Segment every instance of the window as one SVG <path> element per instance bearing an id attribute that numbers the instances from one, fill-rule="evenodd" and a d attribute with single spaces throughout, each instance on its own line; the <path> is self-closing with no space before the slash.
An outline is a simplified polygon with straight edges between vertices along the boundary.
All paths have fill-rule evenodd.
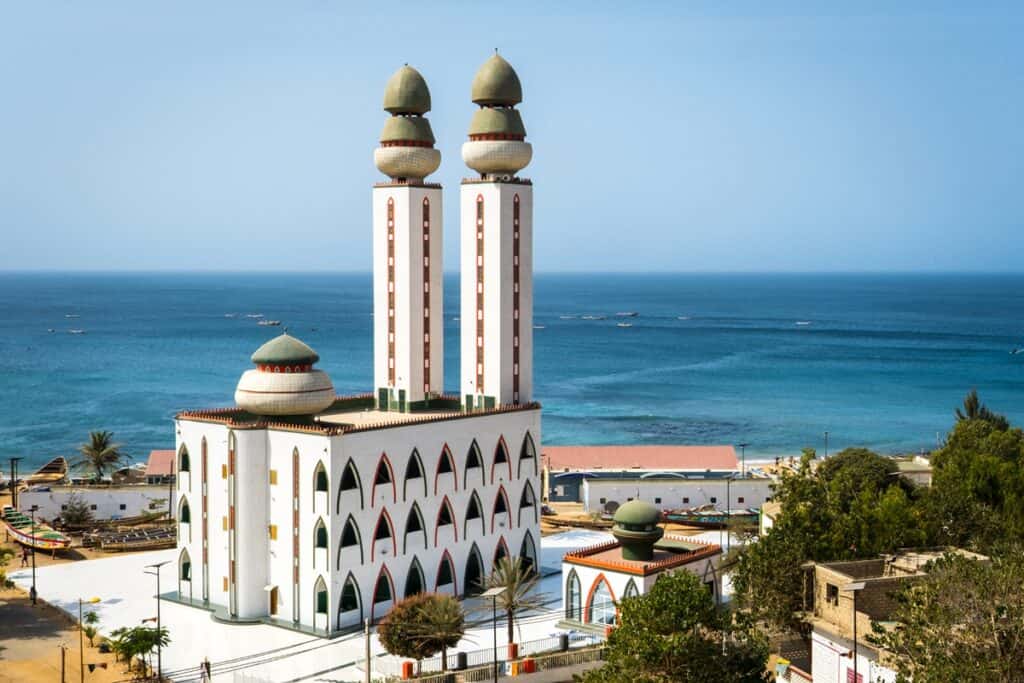
<path id="1" fill-rule="evenodd" d="M 508 510 L 504 495 L 499 492 L 496 498 L 494 508 L 494 513 L 497 514 L 505 513 Z"/>
<path id="2" fill-rule="evenodd" d="M 406 534 L 414 532 L 418 532 L 423 530 L 423 526 L 417 509 L 411 509 L 407 521 L 405 532 Z M 443 506 L 441 510 L 444 510 Z"/>
<path id="3" fill-rule="evenodd" d="M 570 573 L 567 581 L 566 596 L 566 618 L 571 620 L 582 621 L 581 600 L 581 590 L 580 581 L 574 569 Z"/>
<path id="4" fill-rule="evenodd" d="M 386 575 L 383 572 L 379 577 L 374 592 L 373 599 L 374 603 L 386 602 L 392 599 L 392 593 L 390 584 Z"/>
<path id="5" fill-rule="evenodd" d="M 181 580 L 186 581 L 191 580 L 191 562 L 186 560 L 182 562 L 181 569 Z"/>
<path id="6" fill-rule="evenodd" d="M 315 492 L 326 492 L 329 490 L 327 473 L 325 468 L 322 463 L 318 463 L 315 475 Z"/>
<path id="7" fill-rule="evenodd" d="M 340 603 L 340 611 L 345 612 L 359 609 L 359 599 L 354 581 L 350 578 L 345 584 L 342 591 Z"/>
<path id="8" fill-rule="evenodd" d="M 315 547 L 326 549 L 328 546 L 328 533 L 324 524 L 321 521 L 316 528 L 315 537 Z"/>
<path id="9" fill-rule="evenodd" d="M 375 476 L 374 485 L 390 484 L 392 481 L 390 469 L 387 465 L 386 461 L 382 459 L 378 466 Z"/>
<path id="10" fill-rule="evenodd" d="M 467 471 L 471 468 L 482 468 L 482 461 L 478 446 L 475 441 L 471 445 L 467 455 L 466 467 Z"/>
<path id="11" fill-rule="evenodd" d="M 277 540 L 278 533 L 278 529 L 277 525 L 272 524 L 268 526 L 269 540 Z"/>
<path id="12" fill-rule="evenodd" d="M 97 511 L 97 506 L 96 504 L 92 504 L 91 506 L 90 504 L 90 509 L 95 511 L 96 509 Z"/>
<path id="13" fill-rule="evenodd" d="M 127 509 L 127 505 L 123 503 L 122 502 L 119 506 L 119 508 L 121 511 L 125 511 Z"/>
<path id="14" fill-rule="evenodd" d="M 738 503 L 741 504 L 745 502 L 745 501 L 744 497 L 739 497 L 737 500 Z"/>
<path id="15" fill-rule="evenodd" d="M 391 533 L 390 526 L 385 518 L 382 515 L 378 522 L 375 532 L 374 540 L 381 540 L 391 538 L 392 534 Z"/>
<path id="16" fill-rule="evenodd" d="M 190 472 L 190 461 L 188 451 L 183 445 L 180 455 L 179 472 Z"/>
<path id="17" fill-rule="evenodd" d="M 68 505 L 61 505 L 61 509 L 62 511 L 67 510 Z"/>
<path id="18" fill-rule="evenodd" d="M 183 499 L 179 515 L 181 524 L 190 524 L 191 520 L 190 508 L 187 501 Z M 96 509 L 95 504 L 91 509 Z"/>
<path id="19" fill-rule="evenodd" d="M 838 605 L 839 599 L 839 591 L 837 586 L 829 583 L 826 583 L 826 602 L 833 605 Z"/>
<path id="20" fill-rule="evenodd" d="M 715 496 L 711 497 L 710 496 L 710 501 L 712 504 L 717 503 L 717 497 L 713 497 Z"/>
<path id="21" fill-rule="evenodd" d="M 269 472 L 269 485 L 277 485 L 278 481 L 278 475 L 277 470 L 271 469 Z"/>
<path id="22" fill-rule="evenodd" d="M 453 522 L 450 506 L 448 503 L 442 505 L 439 511 L 438 520 L 437 522 L 438 526 L 451 525 Z"/>
<path id="23" fill-rule="evenodd" d="M 422 569 L 419 564 L 418 560 L 414 559 L 408 574 L 405 587 L 405 598 L 425 591 Z"/>
<path id="24" fill-rule="evenodd" d="M 474 495 L 471 499 L 467 511 L 466 519 L 476 519 L 481 517 L 481 512 L 478 498 Z"/>
<path id="25" fill-rule="evenodd" d="M 440 474 L 444 474 L 453 472 L 453 467 L 450 454 L 446 451 L 444 451 L 439 462 L 437 472 Z"/>
<path id="26" fill-rule="evenodd" d="M 532 462 L 533 468 L 533 474 L 537 474 L 536 449 L 531 436 L 528 431 L 524 438 L 520 453 L 520 457 L 517 476 L 523 477 L 523 461 L 526 460 Z M 530 473 L 528 469 L 527 474 Z"/>
<path id="27" fill-rule="evenodd" d="M 654 499 L 654 503 L 657 504 L 661 504 L 662 500 L 660 497 L 655 497 Z"/>
<path id="28" fill-rule="evenodd" d="M 357 489 L 359 488 L 358 481 L 358 477 L 353 464 L 350 460 L 343 473 L 340 486 L 340 491 L 345 491 Z"/>
<path id="29" fill-rule="evenodd" d="M 689 504 L 690 502 L 690 501 L 689 497 L 683 497 L 683 504 Z"/>
<path id="30" fill-rule="evenodd" d="M 602 505 L 606 503 L 607 501 L 608 500 L 604 497 L 601 497 L 599 501 Z"/>
<path id="31" fill-rule="evenodd" d="M 320 614 L 327 614 L 328 602 L 328 594 L 327 590 L 320 590 L 316 592 L 317 598 L 316 604 L 317 606 L 316 612 Z"/>
<path id="32" fill-rule="evenodd" d="M 453 583 L 454 575 L 450 557 L 446 553 L 441 561 L 438 572 L 437 583 L 438 587 L 449 585 Z"/>
<path id="33" fill-rule="evenodd" d="M 589 603 L 587 607 L 587 622 L 609 625 L 614 624 L 616 616 L 616 610 L 609 587 L 606 580 L 602 577 L 593 592 Z"/>

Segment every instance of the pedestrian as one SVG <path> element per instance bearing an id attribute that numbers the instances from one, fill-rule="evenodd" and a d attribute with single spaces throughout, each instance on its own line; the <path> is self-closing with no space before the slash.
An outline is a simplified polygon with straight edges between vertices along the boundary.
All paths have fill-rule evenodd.
<path id="1" fill-rule="evenodd" d="M 205 683 L 212 681 L 211 666 L 208 658 L 204 657 L 204 659 L 201 665 L 201 676 L 200 680 Z"/>
<path id="2" fill-rule="evenodd" d="M 23 547 L 21 562 L 21 567 L 23 568 L 28 566 L 29 562 L 29 552 L 27 547 Z"/>

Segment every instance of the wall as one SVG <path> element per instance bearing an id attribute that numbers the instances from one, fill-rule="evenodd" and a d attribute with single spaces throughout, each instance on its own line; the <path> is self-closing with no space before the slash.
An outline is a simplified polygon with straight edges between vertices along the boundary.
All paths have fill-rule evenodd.
<path id="1" fill-rule="evenodd" d="M 758 508 L 772 496 L 772 481 L 768 479 L 747 479 L 734 481 L 727 487 L 725 479 L 693 479 L 671 478 L 647 479 L 588 479 L 584 480 L 582 491 L 584 510 L 591 512 L 603 511 L 604 505 L 600 500 L 617 501 L 620 505 L 638 497 L 653 504 L 663 510 L 712 504 L 721 509 L 725 509 L 728 492 L 732 508 Z M 711 498 L 716 498 L 716 502 L 712 503 Z"/>
<path id="2" fill-rule="evenodd" d="M 813 683 L 847 683 L 852 675 L 853 665 L 852 650 L 853 642 L 838 636 L 816 626 L 812 635 L 811 651 Z M 896 675 L 894 671 L 878 664 L 876 652 L 864 643 L 858 635 L 857 669 L 858 679 L 861 683 L 895 683 Z"/>
<path id="3" fill-rule="evenodd" d="M 51 521 L 61 514 L 62 506 L 66 505 L 73 495 L 86 504 L 96 507 L 92 511 L 94 519 L 101 520 L 123 518 L 148 513 L 167 511 L 168 499 L 173 490 L 167 485 L 152 486 L 140 484 L 136 485 L 113 487 L 90 487 L 56 486 L 41 487 L 49 490 L 27 490 L 19 493 L 19 507 L 27 514 L 32 505 L 38 505 L 39 509 L 36 514 L 37 519 Z"/>

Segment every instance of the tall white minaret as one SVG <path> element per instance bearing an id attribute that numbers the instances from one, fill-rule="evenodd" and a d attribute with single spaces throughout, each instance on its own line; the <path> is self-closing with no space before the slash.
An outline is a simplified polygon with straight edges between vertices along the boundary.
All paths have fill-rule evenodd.
<path id="1" fill-rule="evenodd" d="M 424 178 L 440 166 L 440 152 L 433 147 L 435 140 L 428 120 L 423 115 L 431 109 L 430 92 L 419 71 L 405 65 L 390 78 L 385 90 L 384 109 L 391 114 L 384 127 L 374 158 L 377 168 L 391 179 L 373 186 L 374 323 L 374 384 L 379 409 L 406 411 L 443 391 L 442 189 L 439 184 L 424 182 Z"/>
<path id="2" fill-rule="evenodd" d="M 532 146 L 524 140 L 526 131 L 516 105 L 523 101 L 520 80 L 511 65 L 496 53 L 479 68 L 472 85 L 472 101 L 479 106 L 470 124 L 469 139 L 462 147 L 463 161 L 481 177 L 463 180 L 461 187 L 461 377 L 459 391 L 465 409 L 522 403 L 532 401 L 532 320 L 533 298 L 532 273 L 532 183 L 515 175 L 532 160 Z"/>

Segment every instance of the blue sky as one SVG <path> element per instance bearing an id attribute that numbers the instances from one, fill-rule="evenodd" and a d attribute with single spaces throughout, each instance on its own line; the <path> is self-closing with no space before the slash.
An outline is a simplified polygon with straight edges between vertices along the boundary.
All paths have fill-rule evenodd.
<path id="1" fill-rule="evenodd" d="M 477 68 L 497 46 L 520 74 L 526 98 L 521 108 L 535 160 L 523 174 L 535 180 L 535 267 L 544 271 L 1021 270 L 1024 262 L 1024 4 L 983 3 L 836 3 L 375 3 L 357 6 L 333 2 L 2 2 L 0 6 L 0 228 L 0 269 L 368 270 L 370 259 L 370 185 L 380 179 L 371 155 L 386 117 L 379 104 L 386 79 L 405 61 L 417 67 L 429 81 L 435 105 L 430 117 L 444 160 L 432 179 L 446 185 L 446 266 L 457 264 L 457 182 L 468 173 L 459 154 L 472 111 L 468 87 Z"/>

